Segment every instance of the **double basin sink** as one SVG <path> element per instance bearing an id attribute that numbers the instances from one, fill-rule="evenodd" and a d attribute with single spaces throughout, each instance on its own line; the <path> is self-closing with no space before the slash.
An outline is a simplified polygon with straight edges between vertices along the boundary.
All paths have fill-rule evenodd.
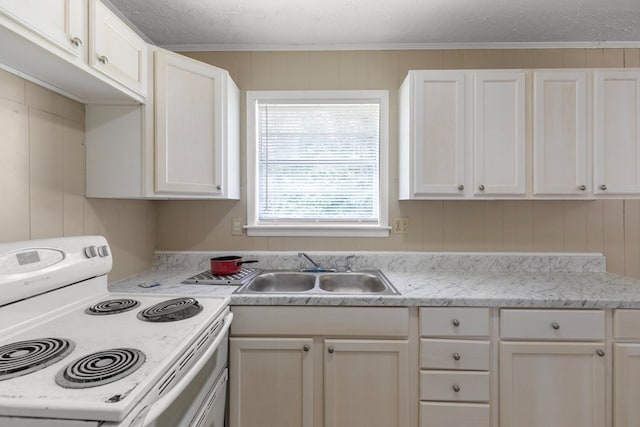
<path id="1" fill-rule="evenodd" d="M 294 271 L 278 271 L 266 271 L 260 274 L 247 284 L 239 288 L 235 293 L 246 294 L 297 293 L 310 294 L 388 294 L 395 295 L 400 294 L 379 270 L 370 270 L 350 272 L 316 272 Z"/>

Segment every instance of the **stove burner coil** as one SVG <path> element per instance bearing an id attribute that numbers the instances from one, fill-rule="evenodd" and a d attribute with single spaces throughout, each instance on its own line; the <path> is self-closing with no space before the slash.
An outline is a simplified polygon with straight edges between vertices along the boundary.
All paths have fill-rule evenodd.
<path id="1" fill-rule="evenodd" d="M 132 299 L 123 299 L 115 299 L 102 301 L 95 304 L 89 307 L 85 311 L 85 313 L 91 315 L 107 315 L 120 313 L 128 311 L 140 305 L 140 302 Z"/>
<path id="2" fill-rule="evenodd" d="M 62 359 L 72 352 L 75 347 L 75 343 L 67 339 L 57 338 L 42 338 L 16 342 L 6 345 L 0 347 L 0 381 L 25 375 L 44 368 L 53 364 Z"/>
<path id="3" fill-rule="evenodd" d="M 187 319 L 196 315 L 201 312 L 203 308 L 196 299 L 187 297 L 183 298 L 177 298 L 165 301 L 143 310 L 138 313 L 137 317 L 141 320 L 151 322 L 169 322 Z"/>
<path id="4" fill-rule="evenodd" d="M 146 360 L 144 353 L 139 350 L 130 348 L 116 348 L 90 354 L 76 360 L 58 373 L 55 379 L 57 384 L 65 388 L 81 389 L 99 386 L 114 382 L 129 375 L 138 369 Z"/>

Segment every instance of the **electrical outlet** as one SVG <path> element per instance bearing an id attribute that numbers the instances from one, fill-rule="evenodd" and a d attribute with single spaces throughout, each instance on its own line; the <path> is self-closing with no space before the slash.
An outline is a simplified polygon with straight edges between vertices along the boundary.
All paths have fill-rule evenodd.
<path id="1" fill-rule="evenodd" d="M 408 232 L 409 222 L 409 218 L 407 217 L 398 217 L 393 220 L 393 228 L 392 230 L 394 234 L 407 234 Z"/>
<path id="2" fill-rule="evenodd" d="M 243 229 L 242 218 L 233 218 L 232 221 L 232 228 L 231 232 L 232 236 L 242 236 L 243 234 Z"/>

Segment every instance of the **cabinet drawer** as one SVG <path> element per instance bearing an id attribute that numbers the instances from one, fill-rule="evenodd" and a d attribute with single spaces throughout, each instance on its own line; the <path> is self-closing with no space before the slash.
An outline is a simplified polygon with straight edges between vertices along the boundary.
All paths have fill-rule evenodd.
<path id="1" fill-rule="evenodd" d="M 500 331 L 501 339 L 515 339 L 566 340 L 603 340 L 605 336 L 604 312 L 600 310 L 589 311 L 585 310 L 513 310 L 507 309 L 500 312 Z"/>
<path id="2" fill-rule="evenodd" d="M 489 370 L 489 341 L 483 341 L 457 340 L 435 339 L 420 339 L 420 367 L 428 369 L 471 370 Z"/>
<path id="3" fill-rule="evenodd" d="M 614 337 L 617 339 L 640 339 L 640 310 L 626 309 L 619 309 L 614 311 Z"/>
<path id="4" fill-rule="evenodd" d="M 289 306 L 233 306 L 232 310 L 235 316 L 231 328 L 231 336 L 312 336 L 319 335 L 337 337 L 351 336 L 366 337 L 372 336 L 381 337 L 408 337 L 409 317 L 409 310 L 405 307 L 321 307 Z"/>
<path id="5" fill-rule="evenodd" d="M 473 337 L 485 337 L 489 335 L 489 308 L 470 308 L 430 307 L 430 308 L 420 308 L 420 336 L 427 336 Z"/>
<path id="6" fill-rule="evenodd" d="M 487 402 L 489 399 L 489 372 L 467 372 L 445 371 L 420 371 L 420 400 L 449 401 Z"/>
<path id="7" fill-rule="evenodd" d="M 490 427 L 490 408 L 489 404 L 458 403 L 432 402 L 420 402 L 420 427 Z"/>

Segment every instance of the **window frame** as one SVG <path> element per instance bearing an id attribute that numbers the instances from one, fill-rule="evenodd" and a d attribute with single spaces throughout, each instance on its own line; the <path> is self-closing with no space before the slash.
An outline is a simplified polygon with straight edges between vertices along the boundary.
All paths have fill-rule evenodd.
<path id="1" fill-rule="evenodd" d="M 390 230 L 388 213 L 389 209 L 389 99 L 388 90 L 257 90 L 246 92 L 247 190 L 247 223 L 246 228 L 248 236 L 277 236 L 281 237 L 292 236 L 325 237 L 388 237 Z M 378 223 L 363 223 L 339 221 L 325 222 L 276 222 L 272 221 L 260 223 L 258 212 L 258 171 L 257 106 L 258 102 L 278 101 L 300 101 L 300 103 L 309 103 L 315 101 L 333 101 L 339 102 L 352 101 L 377 102 L 380 106 L 380 128 L 378 177 L 379 187 Z"/>

